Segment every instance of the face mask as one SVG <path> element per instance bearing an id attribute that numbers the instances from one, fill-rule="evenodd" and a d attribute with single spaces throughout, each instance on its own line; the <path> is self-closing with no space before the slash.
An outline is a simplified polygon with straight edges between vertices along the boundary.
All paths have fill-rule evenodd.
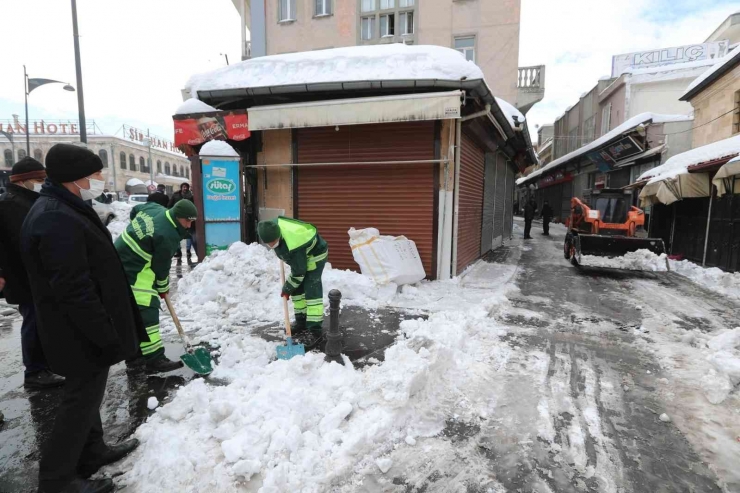
<path id="1" fill-rule="evenodd" d="M 43 183 L 34 183 L 33 186 L 33 191 L 37 193 L 40 193 L 41 189 L 42 189 Z"/>
<path id="2" fill-rule="evenodd" d="M 93 200 L 102 194 L 105 187 L 105 181 L 88 178 L 87 179 L 89 183 L 90 187 L 89 189 L 82 189 L 79 185 L 75 184 L 80 190 L 81 198 L 84 200 Z"/>

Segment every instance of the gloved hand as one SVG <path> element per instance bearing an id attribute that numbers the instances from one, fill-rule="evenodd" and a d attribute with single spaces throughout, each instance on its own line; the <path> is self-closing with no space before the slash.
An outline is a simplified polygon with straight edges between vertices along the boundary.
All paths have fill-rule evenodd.
<path id="1" fill-rule="evenodd" d="M 289 300 L 290 296 L 291 295 L 283 291 L 281 291 L 281 297 L 286 298 L 284 299 Z"/>
<path id="2" fill-rule="evenodd" d="M 163 293 L 159 293 L 159 297 L 164 300 L 167 295 L 168 295 L 169 291 Z"/>

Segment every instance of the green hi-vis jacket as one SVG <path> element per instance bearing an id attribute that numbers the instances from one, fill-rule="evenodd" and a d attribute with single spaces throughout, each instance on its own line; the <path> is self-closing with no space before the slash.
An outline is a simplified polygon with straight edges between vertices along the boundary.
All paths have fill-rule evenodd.
<path id="1" fill-rule="evenodd" d="M 169 276 L 173 256 L 180 247 L 181 240 L 187 237 L 187 231 L 171 216 L 170 211 L 158 204 L 152 202 L 135 206 L 131 212 L 131 222 L 114 244 L 121 259 L 130 285 L 138 305 L 148 307 L 160 307 L 159 294 L 170 291 Z"/>
<path id="2" fill-rule="evenodd" d="M 291 274 L 287 279 L 283 287 L 285 293 L 292 294 L 300 285 L 303 281 L 307 272 L 315 270 L 317 263 L 327 260 L 328 250 L 327 244 L 318 233 L 316 227 L 311 224 L 294 219 L 282 217 L 273 220 L 278 224 L 281 234 L 281 239 L 275 250 L 276 255 L 291 267 Z"/>

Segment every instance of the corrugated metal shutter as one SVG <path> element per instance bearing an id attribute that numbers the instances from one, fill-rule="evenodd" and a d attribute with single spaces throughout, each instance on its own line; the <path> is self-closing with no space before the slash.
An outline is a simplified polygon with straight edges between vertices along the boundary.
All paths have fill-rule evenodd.
<path id="1" fill-rule="evenodd" d="M 502 244 L 504 229 L 504 216 L 505 212 L 504 208 L 506 201 L 505 197 L 506 193 L 506 182 L 507 178 L 506 171 L 506 158 L 500 155 L 496 155 L 496 173 L 497 179 L 496 183 L 495 200 L 494 236 L 494 243 L 493 248 L 496 248 Z"/>
<path id="2" fill-rule="evenodd" d="M 562 186 L 561 207 L 560 218 L 563 223 L 570 214 L 571 204 L 571 200 L 573 196 L 573 181 L 569 182 L 564 182 Z M 557 214 L 557 209 L 553 211 Z"/>
<path id="3" fill-rule="evenodd" d="M 484 152 L 468 135 L 462 134 L 462 142 L 458 220 L 457 271 L 458 275 L 469 265 L 480 257 L 481 236 L 482 228 L 484 169 Z"/>
<path id="4" fill-rule="evenodd" d="M 484 191 L 482 221 L 481 244 L 480 252 L 482 256 L 492 249 L 493 240 L 495 236 L 494 229 L 494 207 L 497 175 L 496 174 L 495 155 L 491 153 L 485 153 L 484 184 Z"/>
<path id="5" fill-rule="evenodd" d="M 512 237 L 513 223 L 513 213 L 514 215 L 513 205 L 515 193 L 515 178 L 516 174 L 512 166 L 507 163 L 506 170 L 506 175 L 507 179 L 506 184 L 506 193 L 505 202 L 506 208 L 504 228 L 504 241 L 508 240 Z"/>
<path id="6" fill-rule="evenodd" d="M 329 245 L 329 260 L 334 268 L 358 270 L 349 246 L 347 231 L 352 227 L 358 228 L 375 227 L 384 235 L 405 236 L 415 242 L 428 277 L 435 278 L 434 251 L 436 240 L 434 233 L 436 192 L 435 188 L 437 167 L 433 164 L 403 165 L 368 165 L 304 167 L 295 167 L 297 188 L 297 218 L 314 224 Z M 434 121 L 386 124 L 347 126 L 336 132 L 335 127 L 310 128 L 297 130 L 297 163 L 434 160 Z"/>

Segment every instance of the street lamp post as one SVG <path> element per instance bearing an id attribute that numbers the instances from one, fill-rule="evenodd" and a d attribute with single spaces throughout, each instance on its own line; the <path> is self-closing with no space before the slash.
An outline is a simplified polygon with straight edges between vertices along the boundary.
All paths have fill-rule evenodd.
<path id="1" fill-rule="evenodd" d="M 67 83 L 55 80 L 42 78 L 29 78 L 24 64 L 24 83 L 25 105 L 26 135 L 26 152 L 27 156 L 31 156 L 30 149 L 30 133 L 28 109 L 28 96 L 33 90 L 43 85 L 51 83 L 58 83 L 65 84 L 63 89 L 67 91 L 75 91 L 74 87 Z"/>
<path id="2" fill-rule="evenodd" d="M 78 106 L 80 130 L 80 142 L 87 143 L 86 123 L 85 118 L 84 101 L 82 81 L 81 63 L 80 54 L 79 39 L 77 17 L 76 0 L 71 0 L 73 27 L 74 49 L 75 54 L 76 76 L 78 95 Z"/>
<path id="3" fill-rule="evenodd" d="M 151 152 L 151 140 L 148 134 L 143 140 L 143 144 L 147 146 L 148 146 L 148 162 L 150 174 L 150 186 L 154 187 L 154 182 L 153 177 L 154 175 L 153 170 L 153 166 Z"/>

